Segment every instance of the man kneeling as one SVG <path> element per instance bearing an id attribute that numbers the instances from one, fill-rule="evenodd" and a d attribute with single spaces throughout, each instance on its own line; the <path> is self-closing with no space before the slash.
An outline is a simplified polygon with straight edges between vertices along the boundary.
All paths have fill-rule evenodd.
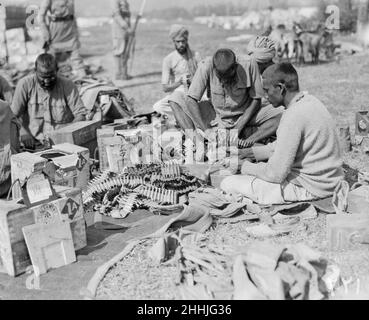
<path id="1" fill-rule="evenodd" d="M 264 205 L 281 204 L 289 202 L 309 201 L 332 196 L 336 187 L 343 178 L 342 163 L 338 139 L 333 119 L 324 105 L 316 98 L 299 90 L 298 73 L 289 62 L 270 66 L 263 74 L 263 87 L 271 104 L 275 107 L 283 105 L 287 109 L 282 117 L 277 133 L 277 139 L 274 143 L 264 146 L 252 148 L 251 155 L 258 161 L 268 160 L 268 162 L 255 164 L 247 161 L 242 165 L 242 175 L 229 177 L 222 182 L 221 189 L 227 193 L 243 195 L 257 203 Z"/>

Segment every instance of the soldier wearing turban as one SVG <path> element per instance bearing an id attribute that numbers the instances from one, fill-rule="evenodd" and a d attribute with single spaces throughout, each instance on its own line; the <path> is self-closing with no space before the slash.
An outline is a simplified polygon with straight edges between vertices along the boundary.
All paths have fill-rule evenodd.
<path id="1" fill-rule="evenodd" d="M 258 64 L 261 75 L 264 70 L 268 67 L 273 64 L 273 60 L 276 55 L 276 47 L 274 41 L 265 36 L 257 36 L 250 41 L 247 48 L 248 53 Z"/>
<path id="2" fill-rule="evenodd" d="M 189 35 L 189 30 L 184 25 L 175 24 L 171 26 L 169 33 L 169 38 L 173 41 L 175 49 L 174 51 L 164 58 L 162 70 L 162 81 L 163 91 L 168 95 L 156 103 L 153 107 L 156 112 L 174 119 L 172 110 L 169 104 L 169 99 L 173 93 L 178 91 L 185 92 L 189 86 L 196 72 L 199 63 L 201 59 L 199 54 L 191 50 L 188 43 Z"/>

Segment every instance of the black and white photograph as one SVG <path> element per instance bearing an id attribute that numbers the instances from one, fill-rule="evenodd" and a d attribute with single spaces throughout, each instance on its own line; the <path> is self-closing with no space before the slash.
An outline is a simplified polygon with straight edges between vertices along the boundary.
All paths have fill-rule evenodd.
<path id="1" fill-rule="evenodd" d="M 0 0 L 0 301 L 45 301 L 130 301 L 135 303 L 120 309 L 121 314 L 136 319 L 218 317 L 226 320 L 245 307 L 238 301 L 324 301 L 369 300 L 369 0 Z"/>

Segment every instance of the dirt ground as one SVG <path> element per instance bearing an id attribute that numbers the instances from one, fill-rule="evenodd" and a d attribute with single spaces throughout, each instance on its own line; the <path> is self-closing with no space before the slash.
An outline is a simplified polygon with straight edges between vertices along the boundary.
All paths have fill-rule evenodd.
<path id="1" fill-rule="evenodd" d="M 302 90 L 306 90 L 323 101 L 339 125 L 344 124 L 350 125 L 351 133 L 354 134 L 355 112 L 363 110 L 369 110 L 369 95 L 367 87 L 369 80 L 369 57 L 366 53 L 343 57 L 337 61 L 313 66 L 309 65 L 298 68 Z M 152 267 L 145 254 L 145 248 L 141 247 L 110 271 L 99 288 L 98 297 L 108 299 L 176 299 L 174 277 L 175 268 L 168 267 L 164 268 Z M 130 98 L 135 98 L 135 108 L 137 112 L 148 112 L 152 110 L 152 105 L 163 96 L 160 84 L 161 65 L 163 57 L 174 49 L 168 35 L 170 23 L 166 25 L 160 24 L 144 24 L 140 25 L 137 38 L 136 53 L 131 74 L 144 80 L 147 76 L 157 76 L 158 82 L 154 84 L 150 83 L 124 89 L 124 93 Z M 334 254 L 328 252 L 326 247 L 325 216 L 321 216 L 316 220 L 310 223 L 306 232 L 276 239 L 276 242 L 290 243 L 303 242 L 322 252 L 330 259 L 339 265 L 344 276 L 358 278 L 369 278 L 369 254 L 368 247 L 359 247 L 349 252 Z M 235 43 L 225 41 L 227 37 L 239 35 L 239 31 L 213 30 L 203 26 L 186 23 L 190 28 L 190 46 L 204 56 L 211 55 L 217 48 L 226 47 L 232 48 L 238 53 L 245 52 L 247 43 Z M 109 25 L 102 28 L 90 28 L 82 31 L 82 54 L 87 58 L 98 57 L 106 69 L 105 75 L 112 74 L 113 68 L 110 51 L 112 46 Z M 213 234 L 209 232 L 209 241 L 216 236 L 223 234 L 223 241 L 230 243 L 234 240 L 239 245 L 251 240 L 248 236 L 239 237 L 246 223 L 241 223 L 237 225 L 226 225 L 218 226 Z M 369 172 L 369 160 L 368 155 L 353 153 L 345 154 L 345 162 L 352 168 Z M 353 41 L 349 36 L 339 38 L 345 41 Z"/>

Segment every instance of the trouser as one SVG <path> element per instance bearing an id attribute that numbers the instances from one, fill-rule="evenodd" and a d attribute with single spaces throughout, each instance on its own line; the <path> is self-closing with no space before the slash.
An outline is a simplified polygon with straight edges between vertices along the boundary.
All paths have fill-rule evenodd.
<path id="1" fill-rule="evenodd" d="M 275 205 L 296 202 L 310 201 L 318 199 L 318 198 L 302 187 L 293 184 L 286 181 L 282 184 L 278 184 L 270 183 L 252 176 L 244 175 L 229 176 L 221 182 L 221 190 L 229 194 L 237 195 L 241 195 L 261 205 Z"/>
<path id="2" fill-rule="evenodd" d="M 153 107 L 153 110 L 157 112 L 158 114 L 165 115 L 170 119 L 174 119 L 174 114 L 172 109 L 170 105 L 171 96 L 175 93 L 178 92 L 185 93 L 185 90 L 183 86 L 181 86 L 176 89 L 175 89 L 173 93 L 169 94 L 162 99 L 155 103 Z"/>
<path id="3" fill-rule="evenodd" d="M 115 73 L 116 78 L 121 78 L 119 77 L 127 78 L 128 76 L 128 63 L 129 57 L 123 53 L 117 56 L 114 56 L 115 65 L 116 75 Z"/>

